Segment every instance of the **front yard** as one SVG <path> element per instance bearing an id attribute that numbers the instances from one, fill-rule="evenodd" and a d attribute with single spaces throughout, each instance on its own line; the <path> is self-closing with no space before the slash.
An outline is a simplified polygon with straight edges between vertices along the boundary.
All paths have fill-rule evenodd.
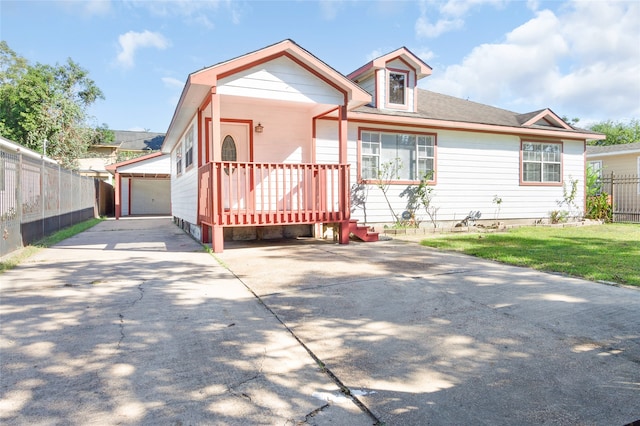
<path id="1" fill-rule="evenodd" d="M 504 233 L 468 234 L 425 239 L 420 243 L 425 246 L 462 252 L 479 257 L 515 265 L 528 267 L 543 271 L 558 272 L 585 278 L 589 280 L 611 282 L 628 285 L 640 286 L 640 225 L 628 224 L 606 224 L 589 226 L 560 228 L 552 227 L 526 227 L 514 229 Z"/>

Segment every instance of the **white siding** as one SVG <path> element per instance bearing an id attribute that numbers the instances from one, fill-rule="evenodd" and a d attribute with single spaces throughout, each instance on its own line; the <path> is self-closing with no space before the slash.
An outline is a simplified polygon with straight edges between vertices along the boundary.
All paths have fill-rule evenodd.
<path id="1" fill-rule="evenodd" d="M 121 167 L 117 170 L 121 173 L 160 174 L 168 174 L 170 170 L 170 156 L 166 155 L 156 157 Z"/>
<path id="2" fill-rule="evenodd" d="M 220 80 L 218 86 L 218 93 L 222 95 L 230 95 L 298 102 L 313 103 L 340 104 L 343 98 L 339 91 L 324 82 L 299 65 L 287 58 L 281 57 Z"/>
<path id="3" fill-rule="evenodd" d="M 434 188 L 433 206 L 439 207 L 436 219 L 446 221 L 461 220 L 472 210 L 480 210 L 483 219 L 496 220 L 498 205 L 493 202 L 495 195 L 502 199 L 498 219 L 539 219 L 548 218 L 552 210 L 567 209 L 558 205 L 563 199 L 563 188 L 546 186 L 520 186 L 520 138 L 515 136 L 449 131 L 437 131 L 436 184 Z M 575 203 L 581 214 L 584 200 L 584 178 L 583 141 L 563 141 L 563 175 L 567 190 L 571 190 L 570 180 L 578 180 L 578 192 Z M 393 218 L 382 192 L 374 185 L 367 185 L 366 220 L 371 223 L 393 223 Z M 319 161 L 331 162 L 330 128 L 319 127 L 317 145 Z M 356 184 L 357 170 L 357 124 L 351 124 L 349 134 L 349 160 L 351 164 L 351 185 Z M 406 209 L 407 199 L 399 194 L 408 187 L 407 183 L 389 187 L 388 196 L 396 213 L 400 214 Z M 351 217 L 364 221 L 364 210 L 356 209 Z M 424 212 L 421 219 L 428 220 Z M 435 132 L 430 129 L 424 129 L 429 133 Z"/>
<path id="4" fill-rule="evenodd" d="M 192 166 L 185 170 L 183 157 L 183 173 L 179 176 L 176 175 L 176 150 L 172 151 L 170 158 L 171 168 L 171 203 L 172 215 L 193 224 L 197 224 L 198 181 L 197 183 L 198 174 L 198 170 L 197 166 L 198 162 L 198 155 L 197 142 L 198 140 L 197 129 L 195 125 L 194 134 L 193 162 Z M 184 131 L 188 130 L 190 125 L 195 123 L 195 119 L 185 127 Z M 181 142 L 184 136 L 183 134 Z"/>

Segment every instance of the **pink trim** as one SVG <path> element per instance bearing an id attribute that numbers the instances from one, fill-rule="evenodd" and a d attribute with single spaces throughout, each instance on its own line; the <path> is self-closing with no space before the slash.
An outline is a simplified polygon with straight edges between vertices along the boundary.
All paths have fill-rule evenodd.
<path id="1" fill-rule="evenodd" d="M 520 140 L 519 165 L 519 186 L 546 187 L 554 187 L 563 186 L 564 176 L 564 165 L 563 142 L 555 140 L 533 139 L 527 138 Z M 560 162 L 561 169 L 560 170 L 560 182 L 525 182 L 523 179 L 523 144 L 528 142 L 533 143 L 540 143 L 560 145 L 560 153 L 561 157 Z M 540 173 L 544 173 L 542 169 Z"/>
<path id="2" fill-rule="evenodd" d="M 563 128 L 567 130 L 573 130 L 571 126 L 566 123 L 559 117 L 549 109 L 545 109 L 530 119 L 523 123 L 523 126 L 529 126 L 533 125 L 537 122 L 542 119 L 546 121 L 550 124 L 560 125 Z"/>
<path id="3" fill-rule="evenodd" d="M 356 173 L 357 183 L 374 184 L 379 181 L 376 179 L 363 179 L 361 169 L 362 140 L 361 135 L 363 131 L 379 132 L 384 133 L 398 133 L 420 135 L 430 136 L 433 137 L 434 143 L 433 147 L 434 149 L 433 179 L 428 181 L 428 184 L 433 185 L 437 185 L 437 134 L 433 133 L 412 131 L 407 131 L 403 129 L 388 129 L 376 128 L 358 127 L 357 154 L 357 169 Z M 420 180 L 392 180 L 389 184 L 415 184 L 420 182 Z"/>

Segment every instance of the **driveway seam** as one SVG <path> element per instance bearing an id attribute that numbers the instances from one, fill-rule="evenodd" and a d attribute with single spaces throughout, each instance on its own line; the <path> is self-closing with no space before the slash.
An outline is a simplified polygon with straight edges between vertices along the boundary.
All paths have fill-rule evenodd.
<path id="1" fill-rule="evenodd" d="M 372 418 L 375 426 L 383 426 L 384 422 L 379 419 L 368 407 L 353 394 L 350 390 L 325 364 L 296 334 L 277 314 L 277 313 L 268 306 L 257 293 L 229 268 L 224 266 L 259 302 L 291 335 L 306 351 L 325 374 L 338 386 L 342 393 L 364 412 Z M 325 409 L 327 406 L 323 406 L 306 416 L 305 420 L 317 413 Z M 222 261 L 216 258 L 221 265 L 225 265 Z"/>

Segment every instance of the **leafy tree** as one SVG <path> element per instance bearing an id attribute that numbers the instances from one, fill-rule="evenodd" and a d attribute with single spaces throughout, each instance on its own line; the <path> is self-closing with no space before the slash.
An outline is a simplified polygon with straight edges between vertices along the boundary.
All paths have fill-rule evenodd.
<path id="1" fill-rule="evenodd" d="M 0 46 L 0 134 L 22 145 L 56 159 L 65 167 L 74 168 L 76 159 L 83 155 L 96 136 L 97 130 L 88 125 L 87 109 L 98 99 L 104 99 L 103 93 L 88 76 L 88 72 L 69 58 L 65 64 L 53 66 L 41 64 L 29 65 L 25 59 L 20 57 L 3 41 Z"/>
<path id="2" fill-rule="evenodd" d="M 590 130 L 602 133 L 606 135 L 606 139 L 599 141 L 592 141 L 591 145 L 613 145 L 640 142 L 640 119 L 631 119 L 628 123 L 622 122 L 615 122 L 610 120 L 592 125 Z"/>

